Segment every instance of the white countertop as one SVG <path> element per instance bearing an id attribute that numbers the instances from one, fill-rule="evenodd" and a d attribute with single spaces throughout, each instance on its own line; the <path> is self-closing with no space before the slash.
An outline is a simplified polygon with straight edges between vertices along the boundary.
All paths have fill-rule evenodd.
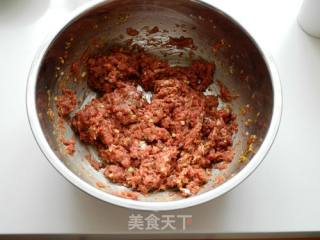
<path id="1" fill-rule="evenodd" d="M 308 36 L 297 25 L 296 18 L 301 2 L 300 0 L 281 1 L 275 0 L 213 0 L 212 2 L 234 16 L 262 39 L 272 54 L 278 68 L 282 83 L 284 101 L 282 123 L 276 140 L 266 159 L 247 180 L 230 192 L 217 199 L 205 204 L 183 210 L 170 212 L 170 214 L 192 214 L 192 222 L 185 231 L 195 233 L 269 233 L 311 231 L 320 231 L 320 159 L 319 155 L 320 143 L 320 40 Z M 0 4 L 0 60 L 1 80 L 0 107 L 1 111 L 0 120 L 1 129 L 0 138 L 0 233 L 106 233 L 111 234 L 128 232 L 128 216 L 139 212 L 114 206 L 97 200 L 83 193 L 64 179 L 47 161 L 34 140 L 27 119 L 25 105 L 25 91 L 28 71 L 35 52 L 41 41 L 56 21 L 61 21 L 81 0 L 66 1 L 58 0 L 2 0 Z M 175 232 L 182 232 L 181 228 Z"/>

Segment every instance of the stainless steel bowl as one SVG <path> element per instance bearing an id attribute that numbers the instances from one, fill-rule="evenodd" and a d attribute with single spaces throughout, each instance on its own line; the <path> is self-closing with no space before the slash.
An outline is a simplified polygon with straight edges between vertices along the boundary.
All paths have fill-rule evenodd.
<path id="1" fill-rule="evenodd" d="M 113 0 L 103 1 L 92 1 L 74 12 L 64 25 L 52 31 L 49 37 L 41 46 L 33 62 L 29 76 L 27 90 L 27 108 L 30 124 L 35 137 L 42 151 L 53 166 L 69 181 L 87 193 L 106 202 L 129 208 L 148 210 L 167 210 L 183 208 L 199 204 L 215 198 L 230 190 L 244 180 L 261 162 L 267 153 L 275 137 L 280 121 L 282 100 L 280 83 L 275 66 L 253 35 L 235 20 L 220 10 L 203 2 L 191 0 L 134 0 Z M 81 104 L 85 103 L 93 94 L 86 86 L 86 81 L 76 84 L 67 79 L 71 64 L 78 59 L 87 55 L 105 51 L 115 45 L 122 45 L 131 37 L 125 33 L 128 27 L 141 30 L 140 34 L 133 38 L 133 42 L 144 46 L 148 51 L 168 60 L 173 64 L 188 64 L 189 50 L 150 44 L 150 38 L 159 43 L 167 42 L 169 36 L 176 37 L 191 37 L 198 49 L 194 50 L 194 55 L 216 63 L 217 69 L 213 79 L 219 79 L 239 97 L 231 103 L 233 109 L 238 115 L 239 130 L 234 141 L 235 157 L 227 169 L 221 170 L 214 169 L 212 178 L 197 195 L 184 199 L 170 192 L 153 193 L 142 197 L 137 201 L 121 198 L 110 194 L 115 191 L 131 191 L 123 187 L 111 183 L 99 172 L 95 171 L 84 157 L 90 149 L 84 146 L 77 140 L 76 153 L 72 156 L 65 154 L 58 137 L 56 110 L 53 99 L 61 85 L 65 84 L 74 89 Z M 154 26 L 167 31 L 148 36 L 146 29 Z M 223 174 L 227 181 L 217 186 L 213 183 L 217 174 Z M 257 141 L 248 148 L 247 140 L 252 135 L 256 136 Z M 103 189 L 96 186 L 97 180 L 107 186 Z M 66 125 L 66 135 L 73 135 L 72 130 Z M 216 53 L 211 49 L 216 46 Z M 215 83 L 210 87 L 215 90 Z M 177 56 L 182 52 L 182 58 Z"/>

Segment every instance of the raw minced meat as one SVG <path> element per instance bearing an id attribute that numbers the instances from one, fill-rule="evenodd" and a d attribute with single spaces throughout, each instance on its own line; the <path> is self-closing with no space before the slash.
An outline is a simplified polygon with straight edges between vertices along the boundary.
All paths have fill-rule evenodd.
<path id="1" fill-rule="evenodd" d="M 70 89 L 66 88 L 63 88 L 62 91 L 62 95 L 57 96 L 55 100 L 56 102 L 57 110 L 60 117 L 65 117 L 72 112 L 75 108 L 77 104 L 77 98 L 74 91 Z"/>
<path id="2" fill-rule="evenodd" d="M 71 120 L 71 125 L 82 142 L 96 146 L 101 160 L 105 163 L 104 174 L 108 179 L 143 193 L 172 189 L 178 189 L 184 197 L 197 193 L 202 185 L 206 183 L 210 175 L 208 170 L 215 164 L 221 162 L 229 162 L 233 159 L 232 138 L 237 129 L 235 116 L 229 108 L 218 108 L 218 100 L 216 96 L 206 96 L 201 92 L 211 84 L 215 65 L 201 60 L 194 62 L 188 67 L 172 67 L 167 63 L 143 52 L 136 53 L 122 50 L 112 52 L 108 55 L 93 57 L 88 60 L 88 85 L 94 90 L 100 93 L 100 97 L 94 99 L 83 108 L 77 112 Z M 152 91 L 153 95 L 149 103 L 141 91 L 136 89 L 138 84 L 142 86 L 144 90 Z"/>

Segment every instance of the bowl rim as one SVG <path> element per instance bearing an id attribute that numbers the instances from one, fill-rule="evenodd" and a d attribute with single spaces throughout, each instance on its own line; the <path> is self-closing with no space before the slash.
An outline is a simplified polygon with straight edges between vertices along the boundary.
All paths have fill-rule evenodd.
<path id="1" fill-rule="evenodd" d="M 34 137 L 41 151 L 54 168 L 71 183 L 84 192 L 102 201 L 123 207 L 139 210 L 147 210 L 158 211 L 175 210 L 189 207 L 201 204 L 221 196 L 235 187 L 245 180 L 260 164 L 270 149 L 274 141 L 279 128 L 282 112 L 282 94 L 281 85 L 278 72 L 270 54 L 269 55 L 263 46 L 256 36 L 230 15 L 223 11 L 218 7 L 200 0 L 184 0 L 198 4 L 218 12 L 223 15 L 239 27 L 252 41 L 262 56 L 267 66 L 271 79 L 273 91 L 273 107 L 271 121 L 264 140 L 258 150 L 247 165 L 231 178 L 224 183 L 217 187 L 204 193 L 187 198 L 172 201 L 160 202 L 155 202 L 139 201 L 122 198 L 100 190 L 86 182 L 79 177 L 68 168 L 56 155 L 51 148 L 46 139 L 41 127 L 36 108 L 36 87 L 38 74 L 44 57 L 53 42 L 60 33 L 69 25 L 86 13 L 102 4 L 107 4 L 118 0 L 94 0 L 80 6 L 71 13 L 66 21 L 60 23 L 54 28 L 40 46 L 34 57 L 28 76 L 26 92 L 26 104 L 28 119 Z"/>

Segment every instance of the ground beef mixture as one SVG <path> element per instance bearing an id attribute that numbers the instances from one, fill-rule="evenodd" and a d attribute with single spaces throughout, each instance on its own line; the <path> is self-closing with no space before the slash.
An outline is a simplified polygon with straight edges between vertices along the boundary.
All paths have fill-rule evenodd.
<path id="1" fill-rule="evenodd" d="M 62 139 L 60 139 L 63 144 L 65 145 L 65 149 L 68 154 L 71 155 L 75 152 L 75 140 L 73 138 L 67 139 L 63 137 L 60 138 Z"/>
<path id="2" fill-rule="evenodd" d="M 196 49 L 196 47 L 193 42 L 193 39 L 191 38 L 185 38 L 184 36 L 180 36 L 182 37 L 176 38 L 170 37 L 169 40 L 168 45 L 176 46 L 179 49 L 187 48 Z"/>
<path id="3" fill-rule="evenodd" d="M 238 97 L 236 96 L 231 95 L 231 94 L 228 88 L 219 80 L 218 80 L 216 81 L 220 89 L 220 93 L 219 97 L 225 102 L 231 102 L 234 98 Z"/>
<path id="4" fill-rule="evenodd" d="M 210 175 L 209 171 L 215 163 L 224 162 L 229 162 L 233 159 L 232 137 L 237 128 L 235 116 L 229 108 L 218 108 L 218 99 L 214 96 L 206 96 L 202 93 L 212 81 L 215 65 L 202 61 L 195 61 L 188 67 L 172 67 L 167 63 L 143 52 L 133 52 L 118 50 L 107 55 L 90 58 L 87 63 L 88 71 L 88 85 L 100 94 L 98 98 L 94 99 L 72 117 L 71 124 L 75 132 L 82 142 L 93 145 L 97 148 L 100 157 L 104 162 L 103 167 L 105 176 L 112 181 L 144 193 L 169 189 L 178 189 L 185 197 L 198 192 L 201 186 L 207 182 Z M 152 99 L 145 98 L 143 90 L 153 92 Z M 68 112 L 68 108 L 62 112 Z"/>
<path id="5" fill-rule="evenodd" d="M 155 25 L 152 29 L 148 30 L 148 33 L 151 34 L 158 33 L 160 31 L 158 27 L 156 26 Z"/>
<path id="6" fill-rule="evenodd" d="M 112 192 L 112 194 L 123 198 L 134 200 L 138 200 L 139 194 L 138 194 L 135 192 Z"/>
<path id="7" fill-rule="evenodd" d="M 72 112 L 75 108 L 77 104 L 77 99 L 75 94 L 73 90 L 67 88 L 63 88 L 62 91 L 62 95 L 57 96 L 56 99 L 55 98 L 58 114 L 61 117 L 65 117 Z"/>
<path id="8" fill-rule="evenodd" d="M 127 28 L 127 34 L 131 36 L 135 36 L 139 34 L 139 31 L 135 29 L 130 27 L 131 28 Z"/>

